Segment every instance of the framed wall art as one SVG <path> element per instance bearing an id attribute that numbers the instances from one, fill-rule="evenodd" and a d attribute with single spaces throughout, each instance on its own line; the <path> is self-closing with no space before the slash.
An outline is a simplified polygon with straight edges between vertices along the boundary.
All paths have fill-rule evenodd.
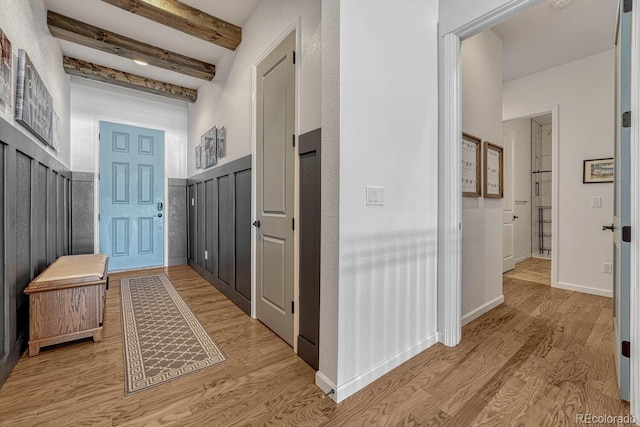
<path id="1" fill-rule="evenodd" d="M 504 179 L 503 160 L 503 148 L 494 144 L 485 141 L 484 146 L 484 198 L 503 198 L 503 183 Z"/>
<path id="2" fill-rule="evenodd" d="M 222 127 L 218 129 L 217 134 L 217 150 L 218 158 L 224 158 L 226 155 L 226 127 Z"/>
<path id="3" fill-rule="evenodd" d="M 202 145 L 200 144 L 195 147 L 195 163 L 196 169 L 200 169 L 202 168 L 202 164 L 201 159 L 202 161 L 201 149 Z"/>
<path id="4" fill-rule="evenodd" d="M 15 119 L 39 139 L 49 146 L 53 146 L 53 99 L 28 56 L 25 50 L 20 49 L 18 57 L 16 99 L 15 112 Z"/>
<path id="5" fill-rule="evenodd" d="M 6 105 L 11 105 L 12 97 L 12 61 L 13 57 L 12 52 L 12 47 L 11 43 L 4 33 L 0 29 L 0 100 Z"/>
<path id="6" fill-rule="evenodd" d="M 202 168 L 207 168 L 213 166 L 217 164 L 217 128 L 218 127 L 214 126 L 202 136 L 201 141 L 202 147 L 201 149 L 204 153 L 204 159 L 202 163 Z"/>
<path id="7" fill-rule="evenodd" d="M 466 133 L 462 133 L 462 193 L 463 197 L 477 197 L 481 196 L 481 139 Z"/>
<path id="8" fill-rule="evenodd" d="M 583 165 L 583 183 L 610 183 L 614 181 L 614 158 L 605 158 L 603 159 L 598 159 L 584 160 Z"/>

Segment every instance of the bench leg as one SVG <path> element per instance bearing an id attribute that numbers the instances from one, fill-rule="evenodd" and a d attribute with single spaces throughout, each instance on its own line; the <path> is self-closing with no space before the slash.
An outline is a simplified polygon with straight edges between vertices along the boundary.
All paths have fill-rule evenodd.
<path id="1" fill-rule="evenodd" d="M 96 342 L 101 341 L 102 339 L 103 332 L 102 329 L 98 329 L 100 330 L 93 331 L 93 341 Z"/>
<path id="2" fill-rule="evenodd" d="M 40 344 L 36 342 L 29 342 L 28 348 L 29 354 L 30 357 L 39 355 L 40 350 Z"/>

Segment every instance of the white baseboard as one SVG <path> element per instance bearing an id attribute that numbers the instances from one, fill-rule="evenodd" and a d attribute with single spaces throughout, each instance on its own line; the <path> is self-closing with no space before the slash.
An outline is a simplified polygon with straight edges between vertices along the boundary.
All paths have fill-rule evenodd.
<path id="1" fill-rule="evenodd" d="M 488 302 L 466 314 L 462 318 L 462 326 L 467 324 L 496 307 L 500 305 L 504 302 L 504 295 L 500 295 L 499 297 L 493 300 Z"/>
<path id="2" fill-rule="evenodd" d="M 554 287 L 560 289 L 568 290 L 590 294 L 600 296 L 611 298 L 613 297 L 613 290 L 606 290 L 579 285 L 572 284 L 563 282 L 558 282 Z"/>
<path id="3" fill-rule="evenodd" d="M 444 344 L 445 337 L 443 332 L 437 332 L 437 342 Z"/>
<path id="4" fill-rule="evenodd" d="M 340 385 L 336 389 L 334 386 L 335 393 L 331 396 L 336 402 L 340 402 L 363 388 L 421 352 L 434 345 L 437 341 L 438 337 L 438 333 L 434 333 L 422 341 L 417 343 L 371 368 L 354 378 Z M 330 390 L 331 382 L 327 381 L 326 377 L 322 376 L 322 387 L 319 383 L 322 374 L 316 373 L 316 383 L 321 389 L 325 390 L 323 386 Z"/>
<path id="5" fill-rule="evenodd" d="M 529 259 L 533 257 L 533 254 L 531 253 L 515 259 L 515 262 L 516 264 L 525 260 Z"/>
<path id="6" fill-rule="evenodd" d="M 336 395 L 335 391 L 337 387 L 336 387 L 334 383 L 329 380 L 326 376 L 319 371 L 316 371 L 316 379 L 315 383 L 324 393 L 328 395 L 328 397 L 335 401 L 336 399 Z M 335 393 L 328 394 L 333 390 Z"/>

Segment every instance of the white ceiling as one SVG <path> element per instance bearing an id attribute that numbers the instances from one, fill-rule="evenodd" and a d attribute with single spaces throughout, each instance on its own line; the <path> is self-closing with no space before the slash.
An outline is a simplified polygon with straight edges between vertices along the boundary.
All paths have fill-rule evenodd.
<path id="1" fill-rule="evenodd" d="M 545 0 L 542 4 L 493 28 L 494 32 L 503 40 L 504 54 L 504 82 L 508 81 L 574 61 L 614 47 L 617 17 L 617 0 L 575 0 L 568 7 L 558 10 L 553 9 L 552 5 L 555 0 Z"/>
<path id="2" fill-rule="evenodd" d="M 203 40 L 162 25 L 145 18 L 110 5 L 100 0 L 45 0 L 46 7 L 50 10 L 103 29 L 165 49 L 207 62 L 215 64 L 226 56 L 233 55 L 234 52 Z M 194 89 L 198 89 L 205 81 L 174 72 L 151 66 L 140 66 L 130 60 L 69 42 L 56 39 L 65 55 L 150 78 Z M 242 26 L 260 0 L 180 0 L 184 3 L 238 26 Z M 216 68 L 217 76 L 213 79 L 224 78 L 219 74 L 225 70 Z"/>

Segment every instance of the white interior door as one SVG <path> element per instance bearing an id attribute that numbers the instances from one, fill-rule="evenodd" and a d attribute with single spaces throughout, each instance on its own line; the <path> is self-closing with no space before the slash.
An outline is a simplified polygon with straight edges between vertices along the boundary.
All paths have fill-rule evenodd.
<path id="1" fill-rule="evenodd" d="M 631 12 L 624 12 L 621 1 L 620 8 L 616 46 L 616 132 L 614 157 L 615 163 L 614 195 L 615 196 L 613 225 L 614 277 L 614 296 L 613 311 L 616 336 L 614 350 L 620 395 L 623 400 L 630 400 L 630 360 L 627 354 L 622 354 L 629 345 L 630 333 L 629 303 L 630 299 L 630 239 L 626 239 L 624 235 L 624 229 L 630 225 L 630 128 L 624 125 L 622 115 L 630 109 L 630 69 L 631 47 Z"/>
<path id="2" fill-rule="evenodd" d="M 505 129 L 503 139 L 504 179 L 503 204 L 504 202 L 503 223 L 503 273 L 515 269 L 514 230 L 514 222 L 517 218 L 514 207 L 514 175 L 513 170 L 515 155 L 515 132 L 509 129 Z"/>
<path id="3" fill-rule="evenodd" d="M 294 210 L 294 161 L 295 149 L 293 144 L 295 112 L 295 67 L 293 58 L 295 46 L 295 33 L 292 33 L 257 66 L 256 120 L 256 137 L 257 217 L 254 224 L 257 228 L 256 239 L 256 274 L 257 287 L 256 310 L 257 318 L 288 343 L 293 346 L 294 320 L 293 316 Z"/>

